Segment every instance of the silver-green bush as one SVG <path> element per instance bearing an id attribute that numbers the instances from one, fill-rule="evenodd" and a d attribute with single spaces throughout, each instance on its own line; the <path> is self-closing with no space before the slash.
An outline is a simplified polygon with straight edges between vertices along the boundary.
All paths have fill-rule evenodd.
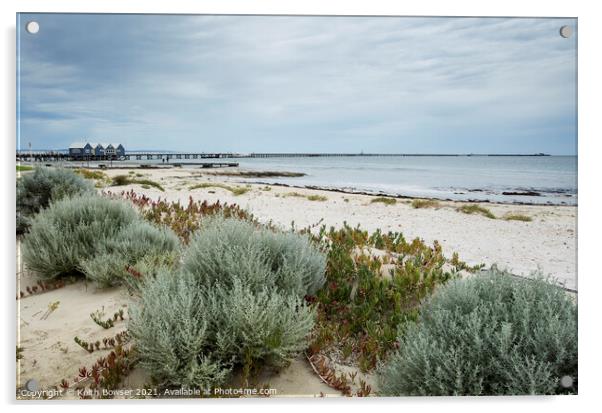
<path id="1" fill-rule="evenodd" d="M 217 283 L 232 288 L 234 279 L 238 279 L 255 292 L 265 288 L 274 288 L 287 293 L 293 293 L 301 297 L 307 294 L 314 294 L 325 282 L 324 274 L 326 263 L 326 256 L 312 245 L 308 237 L 299 234 L 279 232 L 256 226 L 250 222 L 234 219 L 213 218 L 208 220 L 193 237 L 183 259 L 183 269 L 197 275 L 203 284 L 210 285 Z"/>
<path id="2" fill-rule="evenodd" d="M 23 243 L 23 258 L 28 268 L 38 273 L 45 278 L 52 278 L 62 275 L 81 272 L 81 263 L 85 260 L 95 256 L 108 241 L 116 238 L 122 229 L 139 219 L 135 210 L 125 201 L 114 200 L 96 196 L 80 196 L 72 198 L 67 198 L 51 203 L 49 207 L 41 211 L 32 219 L 29 233 L 25 237 Z"/>
<path id="3" fill-rule="evenodd" d="M 121 283 L 128 278 L 128 274 L 127 270 L 131 263 L 124 254 L 115 251 L 113 252 L 107 252 L 97 253 L 86 259 L 82 259 L 78 265 L 78 269 L 82 272 L 85 277 L 95 282 L 102 287 L 110 287 Z"/>
<path id="4" fill-rule="evenodd" d="M 210 220 L 194 237 L 184 255 L 182 267 L 176 271 L 158 271 L 155 277 L 146 277 L 138 290 L 141 300 L 134 305 L 130 315 L 130 332 L 137 344 L 141 363 L 159 383 L 165 386 L 180 386 L 210 388 L 221 385 L 232 369 L 243 367 L 243 377 L 265 365 L 280 367 L 284 365 L 308 345 L 308 337 L 314 325 L 315 313 L 303 302 L 303 296 L 322 283 L 323 270 L 321 253 L 305 251 L 313 247 L 301 237 L 284 236 L 239 220 L 218 218 Z M 308 263 L 296 273 L 293 265 L 300 266 L 304 259 L 313 259 L 318 262 Z M 274 239 L 289 243 L 286 247 L 279 247 Z"/>
<path id="5" fill-rule="evenodd" d="M 139 289 L 140 300 L 130 307 L 130 320 L 128 329 L 137 346 L 137 353 L 142 367 L 148 370 L 159 385 L 167 387 L 178 386 L 193 388 L 211 389 L 224 383 L 233 368 L 242 367 L 245 374 L 264 365 L 282 367 L 307 346 L 307 339 L 313 327 L 315 315 L 296 295 L 283 296 L 275 290 L 252 291 L 237 280 L 231 289 L 215 285 L 210 290 L 201 286 L 196 275 L 190 273 L 159 271 L 155 278 L 145 277 Z"/>
<path id="6" fill-rule="evenodd" d="M 146 262 L 174 262 L 180 246 L 179 238 L 168 228 L 158 228 L 143 220 L 127 201 L 105 198 L 94 195 L 68 198 L 53 203 L 34 217 L 30 231 L 24 238 L 23 249 L 23 258 L 28 268 L 47 278 L 53 278 L 68 274 L 81 274 L 105 287 L 120 284 L 128 279 L 128 268 Z"/>
<path id="7" fill-rule="evenodd" d="M 127 276 L 123 278 L 123 283 L 127 288 L 133 292 L 138 292 L 143 285 L 143 282 L 150 278 L 155 278 L 159 273 L 166 272 L 172 272 L 179 266 L 181 253 L 180 248 L 178 248 L 170 252 L 166 252 L 159 254 L 146 255 L 141 258 L 134 264 L 130 266 L 130 274 L 135 276 Z"/>
<path id="8" fill-rule="evenodd" d="M 212 327 L 216 333 L 216 350 L 222 359 L 250 366 L 263 363 L 273 366 L 283 366 L 297 354 L 307 347 L 307 338 L 313 327 L 315 315 L 303 302 L 300 298 L 292 294 L 284 295 L 274 290 L 265 289 L 256 292 L 236 280 L 232 289 L 217 289 L 210 295 L 213 311 Z"/>
<path id="9" fill-rule="evenodd" d="M 412 395 L 503 395 L 568 393 L 577 391 L 577 306 L 565 291 L 543 279 L 522 280 L 494 269 L 487 274 L 450 283 L 434 294 L 422 307 L 418 323 L 409 326 L 398 337 L 400 348 L 379 371 L 380 393 L 391 396 Z M 562 388 L 560 378 L 568 375 L 575 381 L 572 388 Z"/>
<path id="10" fill-rule="evenodd" d="M 23 233 L 29 228 L 32 217 L 42 209 L 48 207 L 51 201 L 57 201 L 63 198 L 85 193 L 92 194 L 95 192 L 93 184 L 71 171 L 60 168 L 49 168 L 37 167 L 32 174 L 25 174 L 17 180 L 16 189 L 16 228 L 18 233 Z"/>
<path id="11" fill-rule="evenodd" d="M 161 387 L 180 386 L 206 389 L 222 384 L 230 372 L 230 366 L 213 357 L 215 348 L 214 334 L 211 330 L 211 322 L 213 318 L 213 308 L 204 291 L 198 288 L 198 281 L 194 276 L 184 273 L 175 275 L 162 270 L 153 278 L 144 278 L 139 301 L 130 307 L 129 313 L 130 317 L 128 328 L 129 334 L 135 339 L 140 366 L 149 371 Z"/>
<path id="12" fill-rule="evenodd" d="M 102 286 L 109 286 L 121 284 L 126 279 L 132 277 L 127 273 L 127 268 L 136 265 L 144 260 L 172 255 L 179 249 L 180 243 L 178 238 L 173 231 L 166 227 L 158 228 L 145 221 L 137 220 L 125 227 L 112 238 L 108 238 L 105 242 L 99 245 L 95 255 L 81 262 L 80 267 L 83 273 L 90 279 L 95 281 Z"/>

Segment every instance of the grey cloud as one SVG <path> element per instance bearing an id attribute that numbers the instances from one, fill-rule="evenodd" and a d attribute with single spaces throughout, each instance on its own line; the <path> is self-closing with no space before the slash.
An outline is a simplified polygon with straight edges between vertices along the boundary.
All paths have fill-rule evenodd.
<path id="1" fill-rule="evenodd" d="M 326 150 L 374 150 L 419 151 L 435 142 L 444 142 L 441 152 L 454 152 L 460 140 L 463 146 L 474 146 L 473 152 L 505 150 L 512 136 L 519 136 L 546 152 L 562 152 L 574 146 L 575 76 L 575 39 L 561 39 L 557 32 L 561 24 L 575 24 L 574 20 L 518 19 L 373 18 L 189 16 L 84 16 L 43 15 L 41 27 L 47 37 L 41 41 L 22 36 L 21 80 L 23 132 L 35 140 L 37 136 L 48 136 L 62 148 L 76 137 L 97 134 L 128 143 L 130 147 L 178 147 L 188 150 L 309 150 L 307 145 L 318 145 Z M 552 130 L 544 125 L 557 124 L 566 125 Z M 67 28 L 74 23 L 75 35 Z M 43 122 L 50 119 L 61 124 Z"/>

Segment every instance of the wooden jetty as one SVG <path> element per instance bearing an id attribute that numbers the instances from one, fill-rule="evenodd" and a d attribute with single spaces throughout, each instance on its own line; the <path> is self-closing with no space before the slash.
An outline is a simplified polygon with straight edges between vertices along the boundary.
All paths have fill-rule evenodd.
<path id="1" fill-rule="evenodd" d="M 17 151 L 16 157 L 17 161 L 28 160 L 41 162 L 58 161 L 129 161 L 158 160 L 168 164 L 175 160 L 218 159 L 257 158 L 283 158 L 306 157 L 426 157 L 430 156 L 437 157 L 490 156 L 550 156 L 542 153 L 532 154 L 414 154 L 392 153 L 243 153 L 187 153 L 165 152 L 153 152 L 147 151 L 143 152 L 131 151 L 126 152 L 125 155 L 118 157 L 114 156 L 109 158 L 106 156 L 99 157 L 91 155 L 86 157 L 73 158 L 68 152 L 62 151 L 36 151 L 31 153 L 28 151 Z"/>

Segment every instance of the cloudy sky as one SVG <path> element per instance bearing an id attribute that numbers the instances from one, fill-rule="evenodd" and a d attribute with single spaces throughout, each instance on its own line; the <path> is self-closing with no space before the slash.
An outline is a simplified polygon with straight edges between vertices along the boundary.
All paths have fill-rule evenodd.
<path id="1" fill-rule="evenodd" d="M 20 148 L 65 148 L 75 140 L 123 142 L 127 149 L 163 149 L 188 151 L 283 152 L 518 153 L 576 154 L 576 36 L 566 39 L 558 35 L 561 25 L 576 26 L 576 19 L 421 18 L 194 16 L 21 14 L 18 27 Z M 41 24 L 37 35 L 26 33 L 24 24 L 32 19 Z"/>

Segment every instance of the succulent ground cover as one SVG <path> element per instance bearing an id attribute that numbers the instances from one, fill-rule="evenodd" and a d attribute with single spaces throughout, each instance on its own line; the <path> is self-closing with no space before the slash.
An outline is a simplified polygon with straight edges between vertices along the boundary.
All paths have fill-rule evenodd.
<path id="1" fill-rule="evenodd" d="M 204 218 L 220 214 L 226 218 L 232 217 L 241 219 L 254 221 L 254 217 L 248 212 L 237 205 L 218 202 L 212 203 L 205 201 L 196 201 L 190 196 L 187 205 L 183 205 L 179 202 L 172 202 L 160 199 L 155 201 L 144 195 L 139 195 L 133 191 L 117 193 L 106 192 L 105 195 L 116 198 L 124 198 L 130 201 L 138 208 L 145 219 L 155 224 L 171 228 L 181 239 L 185 244 L 189 241 L 191 234 L 195 232 L 199 227 Z"/>
<path id="2" fill-rule="evenodd" d="M 318 320 L 309 351 L 312 355 L 320 352 L 345 364 L 358 365 L 362 371 L 370 371 L 397 346 L 397 331 L 407 322 L 417 319 L 419 303 L 436 288 L 457 277 L 460 271 L 475 272 L 480 266 L 470 267 L 459 260 L 455 253 L 450 260 L 444 257 L 440 244 L 435 242 L 431 247 L 418 238 L 408 242 L 400 232 L 383 233 L 378 231 L 372 233 L 346 225 L 339 229 L 322 227 L 315 239 L 327 253 L 326 284 L 316 295 L 307 298 L 317 306 Z"/>

